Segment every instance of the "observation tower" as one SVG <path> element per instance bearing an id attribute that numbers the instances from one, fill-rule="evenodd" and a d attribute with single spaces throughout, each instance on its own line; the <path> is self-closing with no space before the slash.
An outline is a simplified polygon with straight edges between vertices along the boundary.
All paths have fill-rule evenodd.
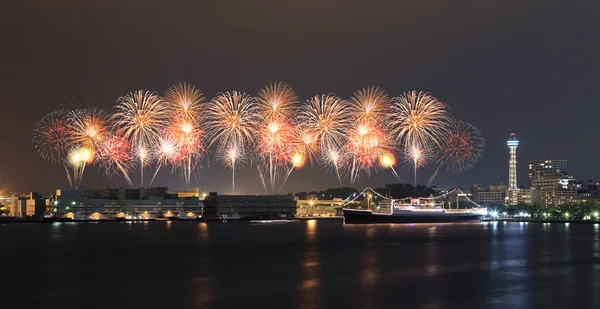
<path id="1" fill-rule="evenodd" d="M 517 189 L 517 169 L 516 171 L 517 163 L 517 147 L 519 146 L 519 142 L 516 137 L 515 133 L 511 133 L 509 138 L 507 142 L 507 145 L 509 149 L 510 158 L 509 163 L 509 174 L 508 189 Z"/>

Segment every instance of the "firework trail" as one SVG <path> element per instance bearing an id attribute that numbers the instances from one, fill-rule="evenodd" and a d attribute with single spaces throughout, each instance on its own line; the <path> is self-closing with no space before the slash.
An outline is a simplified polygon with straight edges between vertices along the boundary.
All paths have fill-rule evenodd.
<path id="1" fill-rule="evenodd" d="M 72 132 L 72 141 L 74 145 L 87 148 L 94 151 L 101 142 L 108 136 L 109 130 L 109 119 L 107 111 L 99 108 L 91 107 L 72 111 L 71 110 L 70 117 L 71 119 L 70 124 L 70 128 Z"/>
<path id="2" fill-rule="evenodd" d="M 290 158 L 291 165 L 286 175 L 283 179 L 281 186 L 280 185 L 279 191 L 280 191 L 286 182 L 293 169 L 298 169 L 303 167 L 306 161 L 306 158 L 304 153 L 300 152 L 293 152 Z"/>
<path id="3" fill-rule="evenodd" d="M 199 161 L 204 153 L 204 131 L 201 127 L 201 120 L 200 118 L 202 106 L 204 102 L 201 91 L 197 89 L 192 85 L 184 83 L 177 83 L 166 91 L 165 99 L 168 111 L 167 113 L 169 121 L 173 121 L 167 127 L 166 134 L 176 142 L 178 151 L 175 157 L 175 166 L 180 167 L 183 171 L 186 188 L 190 186 L 191 177 L 194 172 L 200 165 Z"/>
<path id="4" fill-rule="evenodd" d="M 322 165 L 327 167 L 331 167 L 334 169 L 340 185 L 342 185 L 342 175 L 339 170 L 343 167 L 344 159 L 345 158 L 340 148 L 327 148 L 322 152 L 321 161 Z"/>
<path id="5" fill-rule="evenodd" d="M 460 121 L 454 121 L 448 131 L 447 135 L 441 142 L 438 161 L 441 166 L 447 166 L 447 170 L 457 173 L 463 172 L 472 169 L 481 158 L 485 147 L 485 142 L 479 130 L 468 122 Z"/>
<path id="6" fill-rule="evenodd" d="M 84 147 L 75 147 L 70 150 L 68 156 L 70 165 L 73 169 L 73 182 L 76 188 L 80 185 L 83 174 L 86 166 L 92 163 L 94 158 L 94 152 L 92 149 Z"/>
<path id="7" fill-rule="evenodd" d="M 103 142 L 99 144 L 98 150 L 96 152 L 96 157 L 99 164 L 105 171 L 108 177 L 120 172 L 129 184 L 133 185 L 129 176 L 129 170 L 131 170 L 132 160 L 130 145 L 127 139 L 123 137 L 115 135 L 109 135 Z"/>
<path id="8" fill-rule="evenodd" d="M 156 156 L 156 166 L 155 171 L 152 178 L 151 177 L 150 185 L 152 184 L 161 167 L 169 164 L 173 165 L 176 163 L 179 151 L 177 142 L 174 138 L 167 134 L 161 134 L 157 140 L 155 156 Z"/>
<path id="9" fill-rule="evenodd" d="M 72 133 L 70 129 L 70 123 L 69 112 L 63 110 L 60 110 L 49 113 L 39 120 L 34 128 L 32 141 L 35 147 L 42 158 L 51 162 L 60 164 L 64 169 L 70 186 L 73 187 L 73 183 L 68 166 L 69 165 L 68 158 L 69 151 L 72 146 Z"/>
<path id="10" fill-rule="evenodd" d="M 389 168 L 392 172 L 395 177 L 398 181 L 402 181 L 400 177 L 397 173 L 394 167 L 396 164 L 396 159 L 393 154 L 389 153 L 383 153 L 379 158 L 379 163 L 382 168 Z"/>
<path id="11" fill-rule="evenodd" d="M 403 159 L 406 164 L 413 169 L 414 183 L 416 188 L 416 178 L 417 176 L 416 171 L 420 168 L 431 162 L 433 158 L 433 152 L 429 149 L 424 147 L 416 141 L 413 141 L 413 144 L 411 145 L 405 150 Z"/>
<path id="12" fill-rule="evenodd" d="M 149 149 L 155 146 L 157 141 L 158 135 L 168 122 L 167 114 L 167 110 L 164 103 L 157 93 L 139 90 L 131 93 L 118 99 L 112 119 L 118 135 L 125 137 L 129 142 L 131 147 L 134 151 L 134 156 L 137 161 L 140 168 L 140 183 L 142 187 L 144 183 L 144 168 L 148 165 Z"/>
<path id="13" fill-rule="evenodd" d="M 433 149 L 439 146 L 441 140 L 447 133 L 452 119 L 447 105 L 439 101 L 432 94 L 420 92 L 412 91 L 392 99 L 392 112 L 390 116 L 389 123 L 390 131 L 395 137 L 397 142 L 408 151 L 417 145 L 420 148 Z"/>
<path id="14" fill-rule="evenodd" d="M 274 192 L 276 183 L 281 176 L 279 170 L 283 168 L 289 164 L 291 156 L 296 147 L 300 138 L 297 130 L 292 120 L 293 115 L 297 108 L 298 100 L 296 95 L 292 88 L 283 83 L 274 83 L 266 87 L 259 92 L 257 100 L 261 119 L 258 125 L 258 141 L 257 151 L 259 176 L 264 187 L 267 192 Z"/>
<path id="15" fill-rule="evenodd" d="M 224 151 L 218 153 L 217 156 L 218 161 L 224 165 L 232 170 L 232 189 L 231 194 L 235 194 L 235 172 L 236 168 L 240 166 L 247 161 L 247 157 L 242 146 L 236 143 L 232 143 Z"/>

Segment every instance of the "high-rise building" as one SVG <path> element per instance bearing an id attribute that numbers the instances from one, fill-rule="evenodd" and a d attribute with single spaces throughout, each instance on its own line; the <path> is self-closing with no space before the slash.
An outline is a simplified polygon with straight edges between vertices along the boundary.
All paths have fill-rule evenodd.
<path id="1" fill-rule="evenodd" d="M 529 180 L 529 187 L 531 187 L 534 180 L 544 179 L 544 175 L 551 174 L 568 174 L 567 169 L 567 160 L 551 159 L 545 158 L 547 159 L 534 160 L 528 162 L 528 168 L 529 172 L 528 176 Z"/>
<path id="2" fill-rule="evenodd" d="M 507 145 L 509 148 L 510 159 L 509 160 L 509 175 L 508 188 L 509 190 L 513 189 L 517 189 L 517 161 L 516 154 L 518 145 L 519 147 L 519 142 L 516 137 L 515 133 L 511 133 L 508 142 L 507 140 Z"/>

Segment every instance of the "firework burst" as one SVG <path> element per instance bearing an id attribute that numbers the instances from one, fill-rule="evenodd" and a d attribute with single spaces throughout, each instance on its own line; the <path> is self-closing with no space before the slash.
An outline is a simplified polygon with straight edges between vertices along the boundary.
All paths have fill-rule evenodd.
<path id="1" fill-rule="evenodd" d="M 280 170 L 285 168 L 289 164 L 292 152 L 296 150 L 296 146 L 299 142 L 300 138 L 297 130 L 292 120 L 293 112 L 297 110 L 298 102 L 296 94 L 289 86 L 283 83 L 274 83 L 261 90 L 257 99 L 260 117 L 262 118 L 257 127 L 258 135 L 258 143 L 257 150 L 259 175 L 266 191 L 274 192 L 276 183 L 281 177 Z"/>
<path id="2" fill-rule="evenodd" d="M 70 115 L 71 119 L 70 123 L 70 127 L 73 137 L 72 142 L 77 145 L 93 150 L 108 136 L 109 130 L 109 118 L 106 110 L 98 108 L 91 107 L 82 109 L 71 111 Z"/>
<path id="3" fill-rule="evenodd" d="M 351 104 L 352 112 L 357 122 L 376 123 L 381 122 L 386 116 L 388 112 L 390 100 L 388 94 L 382 89 L 378 87 L 367 87 L 369 88 L 364 88 L 356 92 L 351 99 Z"/>
<path id="4" fill-rule="evenodd" d="M 94 158 L 94 150 L 89 148 L 83 147 L 74 147 L 69 151 L 68 158 L 69 165 L 73 168 L 73 182 L 76 187 L 80 185 L 86 166 L 92 163 Z"/>
<path id="5" fill-rule="evenodd" d="M 133 185 L 129 176 L 129 172 L 131 169 L 132 161 L 132 157 L 130 149 L 130 145 L 127 139 L 123 137 L 115 135 L 109 135 L 103 142 L 99 144 L 98 150 L 96 152 L 96 157 L 99 164 L 105 171 L 108 176 L 112 176 L 116 174 L 121 173 L 128 183 Z"/>
<path id="6" fill-rule="evenodd" d="M 199 161 L 204 153 L 204 131 L 201 127 L 202 122 L 200 118 L 202 106 L 204 102 L 201 91 L 197 89 L 192 85 L 184 83 L 178 83 L 167 90 L 165 98 L 167 105 L 169 121 L 173 121 L 166 127 L 166 134 L 176 142 L 178 152 L 174 158 L 175 166 L 182 168 L 186 187 L 189 187 L 192 175 L 200 165 Z"/>
<path id="7" fill-rule="evenodd" d="M 199 118 L 204 100 L 202 92 L 194 87 L 193 85 L 185 83 L 177 83 L 166 91 L 165 98 L 169 112 L 169 118 L 174 119 L 183 119 L 190 122 L 196 122 Z"/>
<path id="8" fill-rule="evenodd" d="M 178 162 L 179 158 L 179 154 L 178 143 L 171 134 L 161 134 L 157 140 L 155 154 L 155 160 L 156 164 L 155 171 L 151 180 L 150 185 L 152 184 L 161 167 L 168 165 L 174 165 Z"/>
<path id="9" fill-rule="evenodd" d="M 70 122 L 69 113 L 64 110 L 59 110 L 45 115 L 42 119 L 38 121 L 34 129 L 32 142 L 42 158 L 51 162 L 60 164 L 65 170 L 68 182 L 72 187 L 73 184 L 69 169 L 67 160 L 70 148 L 72 147 L 72 133 L 70 129 Z"/>
<path id="10" fill-rule="evenodd" d="M 485 142 L 479 130 L 468 122 L 460 121 L 455 121 L 450 128 L 446 137 L 441 142 L 438 161 L 442 166 L 447 166 L 447 170 L 457 173 L 466 171 L 472 169 L 475 165 L 482 157 L 483 152 L 485 148 Z"/>
<path id="11" fill-rule="evenodd" d="M 247 156 L 242 146 L 236 143 L 230 143 L 228 147 L 218 153 L 217 156 L 218 161 L 228 168 L 230 168 L 232 172 L 232 194 L 236 193 L 235 192 L 235 173 L 236 169 L 242 165 L 247 162 Z"/>
<path id="12" fill-rule="evenodd" d="M 149 153 L 148 149 L 155 145 L 159 134 L 167 122 L 167 110 L 164 103 L 157 93 L 139 90 L 122 97 L 118 100 L 113 117 L 113 125 L 116 129 L 117 134 L 124 137 L 129 140 L 130 147 L 134 149 L 134 157 L 137 161 L 140 168 L 141 183 L 142 187 L 144 183 L 144 169 L 148 164 Z"/>
<path id="13" fill-rule="evenodd" d="M 201 158 L 205 151 L 203 143 L 203 138 L 204 132 L 200 127 L 198 122 L 193 122 L 182 118 L 182 119 L 174 121 L 172 124 L 167 127 L 166 133 L 171 139 L 175 141 L 177 151 L 173 157 L 173 163 L 175 167 L 180 167 L 183 171 L 183 176 L 185 180 L 186 187 L 189 187 L 191 181 L 191 177 L 194 171 L 199 167 Z"/>
<path id="14" fill-rule="evenodd" d="M 382 127 L 375 125 L 370 125 L 367 123 L 361 123 L 353 126 L 350 130 L 348 136 L 348 142 L 345 148 L 346 153 L 348 157 L 350 173 L 350 182 L 353 183 L 362 175 L 370 175 L 372 169 L 376 167 L 379 157 L 390 151 L 391 146 L 389 143 L 389 135 Z"/>
<path id="15" fill-rule="evenodd" d="M 412 142 L 414 143 L 405 149 L 403 160 L 407 165 L 413 169 L 414 183 L 416 187 L 416 180 L 417 174 L 416 172 L 418 169 L 423 167 L 432 161 L 434 153 L 431 149 L 424 147 L 416 142 Z"/>
<path id="16" fill-rule="evenodd" d="M 395 136 L 396 140 L 408 151 L 417 144 L 421 148 L 426 148 L 431 149 L 439 146 L 441 140 L 447 132 L 452 119 L 447 105 L 439 101 L 432 94 L 420 92 L 412 91 L 392 99 L 392 112 L 390 116 L 389 125 L 391 133 Z"/>
<path id="17" fill-rule="evenodd" d="M 328 95 L 315 96 L 310 99 L 301 107 L 299 117 L 299 123 L 304 132 L 313 138 L 316 143 L 318 148 L 323 150 L 328 149 L 337 149 L 346 143 L 346 134 L 349 128 L 352 124 L 352 116 L 344 100 L 334 95 L 330 94 Z"/>

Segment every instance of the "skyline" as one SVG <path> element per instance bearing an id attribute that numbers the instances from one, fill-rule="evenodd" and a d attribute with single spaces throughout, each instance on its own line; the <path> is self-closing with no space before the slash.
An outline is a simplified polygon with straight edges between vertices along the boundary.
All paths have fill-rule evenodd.
<path id="1" fill-rule="evenodd" d="M 16 191 L 50 191 L 67 185 L 59 168 L 46 163 L 32 150 L 30 134 L 37 120 L 70 97 L 109 109 L 121 95 L 139 89 L 162 92 L 178 81 L 193 83 L 206 94 L 237 90 L 254 94 L 269 81 L 283 80 L 295 88 L 302 102 L 314 95 L 331 92 L 347 98 L 357 89 L 377 84 L 392 94 L 413 89 L 429 91 L 451 106 L 454 116 L 477 125 L 487 142 L 486 150 L 476 168 L 454 179 L 451 173 L 440 174 L 432 184 L 441 186 L 508 183 L 508 150 L 505 143 L 509 133 L 515 132 L 520 140 L 517 171 L 518 185 L 526 185 L 527 161 L 547 157 L 569 160 L 569 172 L 583 181 L 600 176 L 600 168 L 594 165 L 596 151 L 594 125 L 600 106 L 594 105 L 598 47 L 592 40 L 595 32 L 593 12 L 598 12 L 598 4 L 590 2 L 580 6 L 565 7 L 548 0 L 533 9 L 526 3 L 511 0 L 498 5 L 484 3 L 443 5 L 431 11 L 427 4 L 401 4 L 383 1 L 365 5 L 357 1 L 339 9 L 326 3 L 243 4 L 146 4 L 131 1 L 117 4 L 96 3 L 84 8 L 65 3 L 69 10 L 45 10 L 37 3 L 11 3 L 12 9 L 0 13 L 8 26 L 0 30 L 7 43 L 0 60 L 5 70 L 2 79 L 4 118 L 0 123 L 0 135 L 6 146 L 0 156 L 0 187 Z M 337 186 L 335 176 L 323 177 L 323 172 L 315 168 L 295 171 L 281 192 L 293 192 Z M 230 171 L 210 166 L 215 175 L 190 186 L 203 188 L 214 184 L 216 191 L 227 192 Z M 125 186 L 125 182 L 99 177 L 92 168 L 84 180 L 85 187 Z M 256 177 L 246 169 L 239 174 L 240 189 L 260 193 L 260 184 L 248 185 Z M 175 188 L 184 186 L 178 176 L 163 172 L 156 183 Z M 393 176 L 383 171 L 370 177 L 368 184 L 375 186 L 394 181 Z M 163 16 L 178 16 L 179 23 L 167 19 L 162 23 L 149 22 Z M 403 180 L 410 176 L 409 170 L 398 168 Z M 232 16 L 226 21 L 215 16 L 226 12 Z M 130 22 L 130 16 L 153 17 Z M 310 22 L 305 17 L 315 14 Z"/>

